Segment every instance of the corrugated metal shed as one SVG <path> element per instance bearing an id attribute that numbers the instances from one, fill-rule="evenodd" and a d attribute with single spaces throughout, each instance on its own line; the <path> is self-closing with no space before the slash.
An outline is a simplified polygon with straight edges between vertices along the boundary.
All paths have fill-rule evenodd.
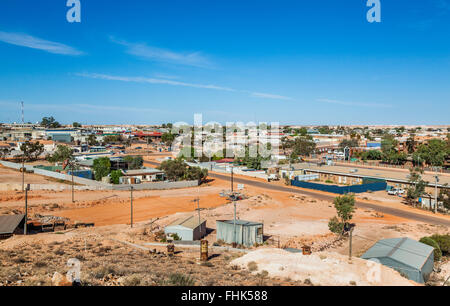
<path id="1" fill-rule="evenodd" d="M 25 215 L 21 214 L 22 215 L 16 215 L 0 216 L 0 235 L 10 235 L 14 233 L 17 228 L 24 221 Z"/>
<path id="2" fill-rule="evenodd" d="M 217 220 L 217 240 L 220 240 L 230 244 L 235 242 L 238 244 L 250 247 L 256 244 L 262 244 L 264 239 L 263 234 L 263 223 L 241 220 L 236 220 L 236 227 L 234 226 L 235 220 Z"/>
<path id="3" fill-rule="evenodd" d="M 430 246 L 408 238 L 395 238 L 391 239 L 380 240 L 365 253 L 361 258 L 375 261 L 392 268 L 398 271 L 410 279 L 422 284 L 427 280 L 433 269 L 434 265 L 434 248 Z"/>
<path id="4" fill-rule="evenodd" d="M 171 224 L 165 227 L 165 234 L 176 234 L 184 241 L 192 241 L 201 239 L 202 237 L 206 235 L 206 220 L 202 219 L 199 221 L 198 216 L 191 216 L 187 218 L 181 218 L 177 220 Z"/>

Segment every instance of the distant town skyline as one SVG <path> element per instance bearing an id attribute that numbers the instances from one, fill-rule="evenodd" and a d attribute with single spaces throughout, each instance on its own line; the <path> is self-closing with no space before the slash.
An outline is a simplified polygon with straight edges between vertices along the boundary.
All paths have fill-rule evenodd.
<path id="1" fill-rule="evenodd" d="M 183 121 L 192 124 L 194 113 L 203 113 L 204 122 L 277 122 L 287 125 L 447 125 L 450 113 L 450 0 L 410 1 L 382 1 L 382 23 L 370 23 L 366 21 L 367 1 L 361 0 L 343 3 L 339 1 L 205 1 L 130 1 L 112 4 L 107 0 L 82 1 L 82 23 L 67 23 L 65 1 L 42 0 L 35 4 L 22 0 L 3 0 L 0 7 L 0 123 L 21 122 L 20 101 L 25 102 L 25 122 L 36 122 L 47 116 L 54 116 L 60 123 L 69 124 L 75 121 L 84 124 L 157 124 Z"/>

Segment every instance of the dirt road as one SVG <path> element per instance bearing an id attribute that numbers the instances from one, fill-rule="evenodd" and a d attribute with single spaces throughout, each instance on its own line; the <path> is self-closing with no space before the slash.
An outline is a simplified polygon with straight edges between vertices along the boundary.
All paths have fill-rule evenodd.
<path id="1" fill-rule="evenodd" d="M 411 220 L 430 224 L 441 225 L 450 227 L 450 219 L 441 218 L 428 215 L 395 208 L 387 207 L 375 204 L 366 203 L 366 202 L 357 201 L 356 206 L 360 208 L 372 209 L 376 211 Z M 308 191 L 291 187 L 281 186 L 250 179 L 241 178 L 234 176 L 234 182 L 237 183 L 244 184 L 269 190 L 280 191 L 295 193 L 313 197 L 325 201 L 332 201 L 336 196 L 321 193 L 317 193 L 313 191 Z M 225 180 L 230 180 L 230 176 L 228 175 L 213 173 L 209 173 L 209 177 Z M 159 166 L 160 164 L 156 162 L 146 161 L 144 163 L 153 166 Z"/>

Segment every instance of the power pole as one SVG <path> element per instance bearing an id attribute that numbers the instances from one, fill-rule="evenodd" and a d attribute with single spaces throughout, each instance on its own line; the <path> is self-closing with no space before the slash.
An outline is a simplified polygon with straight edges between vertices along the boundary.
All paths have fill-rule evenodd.
<path id="1" fill-rule="evenodd" d="M 130 221 L 131 225 L 131 228 L 133 228 L 133 186 L 131 186 L 130 189 L 131 194 L 130 194 L 131 210 L 130 217 L 131 217 Z"/>
<path id="2" fill-rule="evenodd" d="M 72 184 L 72 203 L 75 203 L 74 196 L 74 167 L 72 162 L 71 164 L 71 168 Z"/>
<path id="3" fill-rule="evenodd" d="M 200 208 L 200 198 L 197 198 L 193 200 L 193 202 L 197 202 L 197 209 L 196 209 L 198 213 L 198 223 L 200 227 L 200 232 L 202 232 L 201 223 L 201 211 L 204 209 Z"/>
<path id="4" fill-rule="evenodd" d="M 231 170 L 231 191 L 233 194 L 234 190 L 234 168 L 232 165 Z"/>
<path id="5" fill-rule="evenodd" d="M 237 238 L 236 223 L 236 201 L 233 202 L 234 206 L 234 242 L 237 243 Z"/>
<path id="6" fill-rule="evenodd" d="M 353 260 L 352 259 L 352 246 L 353 230 L 353 226 L 350 230 L 349 245 L 349 261 Z"/>
<path id="7" fill-rule="evenodd" d="M 27 235 L 27 229 L 28 213 L 28 202 L 27 200 L 28 192 L 30 189 L 30 184 L 28 184 L 25 190 L 25 214 L 24 231 L 24 235 Z"/>
<path id="8" fill-rule="evenodd" d="M 25 164 L 24 166 L 25 160 L 25 154 L 22 158 L 22 170 L 21 168 L 22 174 L 22 192 L 26 191 L 24 190 L 25 188 L 24 180 L 25 170 Z"/>
<path id="9" fill-rule="evenodd" d="M 437 172 L 438 168 L 436 166 L 435 169 L 436 173 L 435 178 L 435 214 L 439 213 L 438 212 L 438 190 L 437 186 L 439 181 L 439 178 Z"/>

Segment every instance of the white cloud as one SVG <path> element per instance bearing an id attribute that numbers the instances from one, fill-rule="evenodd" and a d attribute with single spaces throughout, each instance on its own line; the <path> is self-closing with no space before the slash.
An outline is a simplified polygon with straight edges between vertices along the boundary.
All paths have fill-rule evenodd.
<path id="1" fill-rule="evenodd" d="M 256 97 L 268 99 L 285 100 L 287 100 L 292 101 L 293 99 L 289 97 L 285 96 L 278 95 L 265 93 L 253 92 L 250 94 L 254 97 Z"/>
<path id="2" fill-rule="evenodd" d="M 343 101 L 328 99 L 318 99 L 315 101 L 325 103 L 341 105 L 348 106 L 356 106 L 365 107 L 384 108 L 392 108 L 392 105 L 383 104 L 373 103 L 365 103 L 353 102 Z"/>
<path id="3" fill-rule="evenodd" d="M 25 34 L 17 33 L 12 33 L 4 32 L 0 31 L 0 41 L 10 44 L 29 48 L 41 50 L 51 53 L 55 54 L 70 55 L 81 55 L 84 53 L 69 46 L 59 43 L 45 40 Z"/>
<path id="4" fill-rule="evenodd" d="M 159 84 L 176 86 L 191 87 L 196 88 L 217 90 L 234 92 L 235 90 L 231 88 L 212 85 L 198 84 L 182 82 L 172 80 L 160 79 L 156 78 L 134 77 L 128 77 L 116 76 L 101 74 L 78 73 L 75 75 L 88 78 L 107 80 L 129 82 L 140 83 Z"/>
<path id="5" fill-rule="evenodd" d="M 183 53 L 161 48 L 150 46 L 144 43 L 131 43 L 126 41 L 120 40 L 110 37 L 110 40 L 115 43 L 126 47 L 126 53 L 142 58 L 160 62 L 164 62 L 177 64 L 190 66 L 201 67 L 205 68 L 213 66 L 210 60 L 203 55 L 199 52 L 187 52 Z"/>
<path id="6" fill-rule="evenodd" d="M 190 83 L 177 81 L 158 78 L 136 77 L 130 77 L 116 76 L 104 74 L 92 73 L 77 73 L 74 75 L 86 78 L 106 80 L 113 81 L 117 81 L 137 83 L 159 84 L 164 85 L 178 86 L 214 90 L 232 92 L 240 92 L 249 94 L 254 97 L 260 98 L 282 100 L 293 100 L 292 98 L 284 96 L 266 93 L 253 92 L 246 90 L 237 90 L 229 87 L 225 87 L 211 84 L 204 84 Z"/>

